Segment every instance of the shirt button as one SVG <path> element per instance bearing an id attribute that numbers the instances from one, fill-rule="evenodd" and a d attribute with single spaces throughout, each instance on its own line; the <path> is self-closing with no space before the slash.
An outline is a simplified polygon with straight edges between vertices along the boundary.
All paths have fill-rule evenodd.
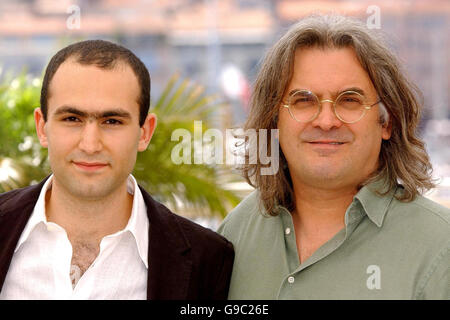
<path id="1" fill-rule="evenodd" d="M 288 277 L 288 282 L 292 284 L 292 282 L 293 284 L 295 280 L 293 276 L 289 276 L 291 277 Z"/>
<path id="2" fill-rule="evenodd" d="M 290 228 L 286 228 L 285 230 L 285 234 L 288 235 L 290 234 L 291 230 Z"/>

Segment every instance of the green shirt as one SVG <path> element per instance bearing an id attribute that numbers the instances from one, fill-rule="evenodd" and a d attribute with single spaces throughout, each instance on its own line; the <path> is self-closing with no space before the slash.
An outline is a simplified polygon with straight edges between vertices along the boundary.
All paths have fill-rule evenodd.
<path id="1" fill-rule="evenodd" d="M 400 186 L 385 196 L 379 196 L 373 191 L 380 182 L 376 182 L 362 188 L 355 196 L 345 215 L 345 227 L 301 264 L 298 257 L 293 223 L 291 215 L 284 207 L 278 207 L 279 215 L 269 216 L 260 210 L 258 191 L 255 191 L 246 198 L 225 218 L 218 231 L 233 243 L 235 248 L 235 259 L 228 299 L 450 299 L 450 210 L 421 196 L 408 203 L 400 202 L 394 198 L 394 194 L 404 189 Z"/>

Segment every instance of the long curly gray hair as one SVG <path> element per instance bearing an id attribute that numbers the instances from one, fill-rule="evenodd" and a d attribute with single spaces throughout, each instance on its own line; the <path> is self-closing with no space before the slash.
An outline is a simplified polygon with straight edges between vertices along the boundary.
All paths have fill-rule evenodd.
<path id="1" fill-rule="evenodd" d="M 380 122 L 388 120 L 393 127 L 390 140 L 383 140 L 379 157 L 379 167 L 362 185 L 383 177 L 387 183 L 384 194 L 399 183 L 403 184 L 404 192 L 397 198 L 401 201 L 412 201 L 417 195 L 435 186 L 431 177 L 432 168 L 422 140 L 417 136 L 416 129 L 418 125 L 423 102 L 422 96 L 418 88 L 406 78 L 396 57 L 386 45 L 380 34 L 367 28 L 364 23 L 352 18 L 336 15 L 312 15 L 293 25 L 288 31 L 268 52 L 263 61 L 252 91 L 249 116 L 244 126 L 244 130 L 251 129 L 276 129 L 279 106 L 292 77 L 295 50 L 303 48 L 337 48 L 350 47 L 354 49 L 361 64 L 368 74 L 389 115 L 380 114 Z M 259 190 L 262 203 L 268 214 L 276 215 L 276 206 L 281 205 L 290 210 L 294 210 L 294 199 L 292 183 L 284 155 L 280 149 L 279 171 L 274 175 L 261 175 L 261 169 L 266 165 L 259 163 L 245 163 L 241 168 L 243 175 L 250 184 Z M 267 130 L 269 137 L 267 150 L 270 150 L 270 134 L 271 130 Z"/>

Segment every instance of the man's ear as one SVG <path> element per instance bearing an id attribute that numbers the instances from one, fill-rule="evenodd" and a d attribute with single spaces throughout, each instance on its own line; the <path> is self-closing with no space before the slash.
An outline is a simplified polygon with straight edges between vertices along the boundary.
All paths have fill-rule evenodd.
<path id="1" fill-rule="evenodd" d="M 390 119 L 386 124 L 382 125 L 382 139 L 387 140 L 389 140 L 391 136 L 392 130 L 392 122 Z"/>
<path id="2" fill-rule="evenodd" d="M 36 130 L 38 138 L 42 147 L 47 148 L 48 148 L 48 143 L 47 136 L 45 131 L 45 127 L 46 123 L 44 120 L 44 116 L 43 116 L 41 108 L 36 108 L 34 111 L 34 115 Z"/>
<path id="3" fill-rule="evenodd" d="M 147 115 L 147 116 L 144 123 L 141 127 L 141 133 L 138 145 L 138 151 L 141 152 L 146 150 L 148 145 L 150 142 L 157 125 L 157 116 L 153 113 L 151 113 Z"/>
<path id="4" fill-rule="evenodd" d="M 378 106 L 379 112 L 379 116 L 378 120 L 382 127 L 382 139 L 387 140 L 389 140 L 391 136 L 392 126 L 391 116 L 390 115 L 384 103 L 383 102 L 379 102 L 379 108 Z"/>

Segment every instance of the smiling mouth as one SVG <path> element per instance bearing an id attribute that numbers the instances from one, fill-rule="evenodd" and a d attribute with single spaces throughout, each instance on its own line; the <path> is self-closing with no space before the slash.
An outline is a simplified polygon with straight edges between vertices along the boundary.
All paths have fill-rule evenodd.
<path id="1" fill-rule="evenodd" d="M 103 163 L 96 163 L 78 162 L 73 162 L 77 167 L 83 170 L 88 171 L 93 171 L 101 169 L 107 166 L 107 164 Z"/>
<path id="2" fill-rule="evenodd" d="M 309 142 L 310 144 L 323 145 L 341 145 L 345 143 L 346 142 L 335 142 L 329 141 L 331 142 L 323 141 L 319 141 L 317 142 Z"/>

